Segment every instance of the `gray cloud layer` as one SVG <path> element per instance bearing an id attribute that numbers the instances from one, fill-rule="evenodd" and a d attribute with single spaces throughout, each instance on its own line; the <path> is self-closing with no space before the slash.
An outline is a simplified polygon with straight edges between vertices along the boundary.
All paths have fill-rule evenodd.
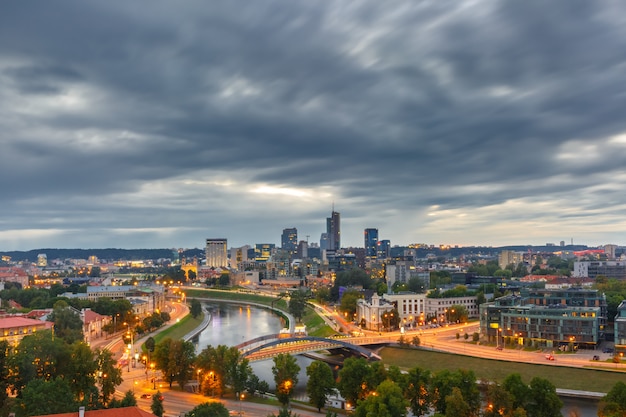
<path id="1" fill-rule="evenodd" d="M 343 218 L 343 243 L 362 246 L 362 228 L 375 227 L 395 244 L 416 242 L 496 245 L 551 242 L 573 238 L 579 243 L 622 243 L 625 230 L 626 128 L 626 14 L 621 2 L 553 1 L 497 2 L 475 1 L 387 1 L 337 2 L 228 0 L 209 2 L 103 2 L 8 3 L 0 7 L 0 185 L 4 193 L 0 209 L 0 245 L 4 250 L 43 247 L 201 247 L 205 237 L 227 237 L 233 245 L 278 240 L 282 228 L 294 226 L 317 241 L 333 202 Z"/>

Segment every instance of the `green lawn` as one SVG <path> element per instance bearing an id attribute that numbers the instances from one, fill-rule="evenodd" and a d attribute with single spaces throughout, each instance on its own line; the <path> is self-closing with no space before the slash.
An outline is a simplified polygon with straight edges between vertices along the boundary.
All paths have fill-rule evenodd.
<path id="1" fill-rule="evenodd" d="M 154 337 L 155 342 L 158 343 L 163 340 L 167 338 L 175 339 L 179 339 L 183 337 L 199 326 L 202 322 L 204 318 L 203 314 L 200 315 L 195 319 L 189 314 L 182 319 L 177 323 L 163 331 L 158 333 Z"/>
<path id="2" fill-rule="evenodd" d="M 455 354 L 442 353 L 419 349 L 389 348 L 383 348 L 380 353 L 386 365 L 395 365 L 403 369 L 408 369 L 417 367 L 435 372 L 445 369 L 451 370 L 462 369 L 474 371 L 477 379 L 481 380 L 501 382 L 508 375 L 514 373 L 520 374 L 523 380 L 528 383 L 535 376 L 547 379 L 558 388 L 607 393 L 616 382 L 626 380 L 626 373 L 617 371 L 566 367 L 550 365 L 529 364 L 495 360 L 472 357 Z"/>

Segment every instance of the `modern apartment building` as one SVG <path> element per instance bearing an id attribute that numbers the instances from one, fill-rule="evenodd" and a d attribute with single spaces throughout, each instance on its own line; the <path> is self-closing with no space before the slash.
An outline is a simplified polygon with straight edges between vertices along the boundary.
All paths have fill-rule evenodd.
<path id="1" fill-rule="evenodd" d="M 225 268 L 228 266 L 227 243 L 227 239 L 223 238 L 214 238 L 210 239 L 206 239 L 206 247 L 205 251 L 206 259 L 206 266 L 216 268 Z"/>
<path id="2" fill-rule="evenodd" d="M 554 290 L 538 289 L 524 289 L 520 294 L 501 297 L 490 303 L 485 303 L 480 306 L 480 326 L 482 338 L 486 341 L 498 344 L 506 343 L 549 348 L 558 348 L 564 346 L 582 346 L 593 348 L 604 339 L 607 319 L 607 305 L 605 296 L 596 290 L 576 288 Z"/>
<path id="3" fill-rule="evenodd" d="M 572 276 L 577 277 L 584 277 L 595 278 L 600 275 L 610 278 L 622 279 L 626 279 L 626 261 L 582 261 L 580 262 L 574 262 Z"/>
<path id="4" fill-rule="evenodd" d="M 298 234 L 296 228 L 287 228 L 283 230 L 281 237 L 281 249 L 288 251 L 292 253 L 296 251 L 298 242 Z"/>

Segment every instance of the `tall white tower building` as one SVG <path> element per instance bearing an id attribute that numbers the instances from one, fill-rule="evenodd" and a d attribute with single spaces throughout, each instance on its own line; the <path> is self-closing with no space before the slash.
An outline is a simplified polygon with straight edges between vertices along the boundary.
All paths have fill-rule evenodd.
<path id="1" fill-rule="evenodd" d="M 210 267 L 219 268 L 224 268 L 228 266 L 227 245 L 227 239 L 223 238 L 224 239 L 219 238 L 215 239 L 206 239 L 206 266 Z"/>

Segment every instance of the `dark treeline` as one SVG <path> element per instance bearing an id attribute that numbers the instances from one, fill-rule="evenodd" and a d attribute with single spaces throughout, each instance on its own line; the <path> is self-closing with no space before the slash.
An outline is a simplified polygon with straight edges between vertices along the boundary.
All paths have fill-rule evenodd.
<path id="1" fill-rule="evenodd" d="M 171 259 L 177 256 L 175 249 L 118 249 L 114 248 L 100 249 L 69 249 L 46 248 L 27 251 L 16 251 L 0 252 L 0 256 L 10 256 L 12 261 L 23 261 L 36 262 L 39 254 L 46 254 L 48 259 L 87 259 L 91 256 L 95 256 L 100 259 L 113 260 L 142 260 Z M 190 258 L 197 256 L 203 256 L 203 251 L 200 249 L 187 249 L 180 255 Z"/>

